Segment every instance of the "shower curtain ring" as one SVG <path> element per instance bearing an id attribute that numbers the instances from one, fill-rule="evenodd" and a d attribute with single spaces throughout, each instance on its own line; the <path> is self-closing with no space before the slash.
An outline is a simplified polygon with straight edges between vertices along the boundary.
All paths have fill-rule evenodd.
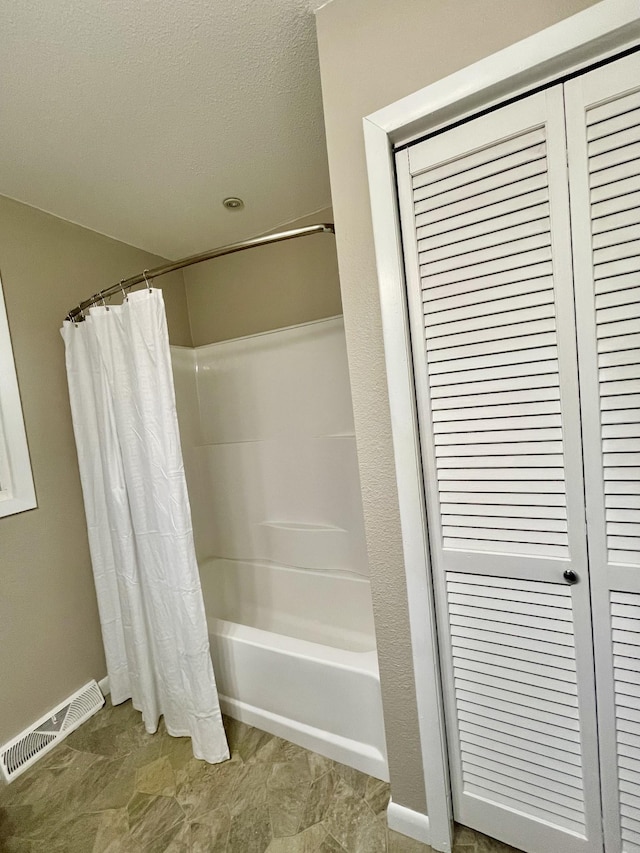
<path id="1" fill-rule="evenodd" d="M 147 285 L 148 291 L 151 292 L 151 283 L 147 277 L 147 273 L 150 271 L 148 269 L 144 269 L 142 274 L 145 281 Z"/>
<path id="2" fill-rule="evenodd" d="M 100 291 L 97 295 L 97 296 L 102 302 L 102 306 L 107 310 L 105 311 L 109 311 L 109 306 L 107 306 L 105 300 L 103 291 Z"/>
<path id="3" fill-rule="evenodd" d="M 120 288 L 122 292 L 123 297 L 123 301 L 127 301 L 128 297 L 127 291 L 126 291 L 124 287 L 124 283 L 125 279 L 121 279 L 119 283 Z"/>

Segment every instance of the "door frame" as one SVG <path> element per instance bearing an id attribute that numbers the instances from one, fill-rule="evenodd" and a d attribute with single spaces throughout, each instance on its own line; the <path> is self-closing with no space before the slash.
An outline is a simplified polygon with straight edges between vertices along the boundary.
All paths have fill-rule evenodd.
<path id="1" fill-rule="evenodd" d="M 448 770 L 444 709 L 437 645 L 437 634 L 416 401 L 395 170 L 396 150 L 426 135 L 545 86 L 640 45 L 640 7 L 637 0 L 604 0 L 593 6 L 363 118 L 363 124 L 383 332 L 407 591 L 420 736 L 420 749 L 428 808 L 428 818 L 393 803 L 389 804 L 389 825 L 445 853 L 451 852 L 453 819 Z"/>

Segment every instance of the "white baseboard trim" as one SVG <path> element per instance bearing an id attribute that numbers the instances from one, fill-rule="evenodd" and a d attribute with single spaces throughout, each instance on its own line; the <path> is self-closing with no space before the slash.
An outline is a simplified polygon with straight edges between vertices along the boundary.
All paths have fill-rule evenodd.
<path id="1" fill-rule="evenodd" d="M 110 681 L 108 675 L 98 681 L 98 685 L 101 691 L 104 696 L 108 695 L 110 692 Z"/>
<path id="2" fill-rule="evenodd" d="M 387 810 L 387 822 L 390 829 L 423 843 L 429 844 L 431 836 L 428 816 L 400 805 L 390 800 Z"/>

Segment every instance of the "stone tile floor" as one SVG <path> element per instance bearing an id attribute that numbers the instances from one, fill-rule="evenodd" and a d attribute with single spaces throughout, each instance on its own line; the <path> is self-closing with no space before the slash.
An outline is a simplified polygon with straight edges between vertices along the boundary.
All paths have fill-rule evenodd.
<path id="1" fill-rule="evenodd" d="M 148 735 L 130 702 L 113 708 L 109 702 L 101 711 L 7 787 L 0 788 L 0 852 L 5 853 L 428 853 L 432 849 L 387 829 L 385 815 L 390 787 L 385 783 L 241 723 L 224 719 L 232 755 L 230 761 L 213 766 L 192 758 L 190 739 L 169 737 L 162 725 L 156 735 Z M 518 853 L 511 848 L 461 827 L 457 828 L 455 853 Z"/>

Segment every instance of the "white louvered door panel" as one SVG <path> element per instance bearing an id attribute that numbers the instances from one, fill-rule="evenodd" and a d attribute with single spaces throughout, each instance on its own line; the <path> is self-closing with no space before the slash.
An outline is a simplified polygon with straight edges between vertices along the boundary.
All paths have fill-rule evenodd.
<path id="1" fill-rule="evenodd" d="M 438 613 L 455 819 L 529 852 L 601 850 L 599 786 L 575 340 L 562 89 L 554 87 L 412 146 L 396 155 L 413 352 Z M 576 571 L 580 582 L 569 586 L 563 572 Z"/>
<path id="2" fill-rule="evenodd" d="M 600 733 L 606 851 L 640 852 L 640 57 L 636 54 L 591 72 L 566 84 L 571 204 L 574 233 L 575 280 L 589 540 Z"/>

